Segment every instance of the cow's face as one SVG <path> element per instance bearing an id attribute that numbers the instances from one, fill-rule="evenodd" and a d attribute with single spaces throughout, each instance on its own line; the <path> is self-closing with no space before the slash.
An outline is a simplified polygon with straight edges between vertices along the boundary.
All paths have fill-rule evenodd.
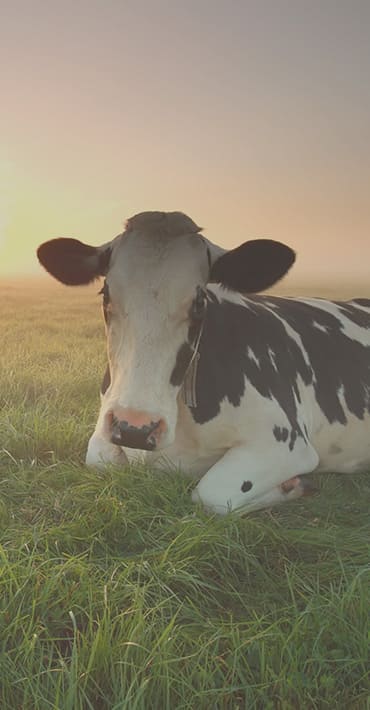
<path id="1" fill-rule="evenodd" d="M 251 293 L 270 287 L 289 269 L 294 260 L 294 253 L 285 245 L 267 240 L 250 241 L 228 253 L 202 237 L 193 221 L 181 213 L 140 213 L 128 221 L 125 232 L 109 243 L 99 248 L 90 247 L 72 239 L 56 239 L 41 245 L 38 251 L 39 260 L 50 273 L 64 283 L 71 285 L 85 284 L 102 275 L 106 276 L 102 292 L 110 375 L 110 383 L 104 395 L 102 404 L 105 435 L 115 444 L 150 450 L 166 448 L 174 439 L 177 416 L 177 399 L 206 315 L 207 305 L 206 284 L 211 281 L 219 282 L 227 287 Z"/>
<path id="2" fill-rule="evenodd" d="M 103 294 L 111 384 L 103 398 L 113 443 L 151 450 L 166 447 L 174 438 L 177 415 L 177 397 L 192 356 L 192 348 L 202 323 L 206 307 L 205 288 L 209 272 L 206 243 L 195 232 L 170 238 L 166 235 L 160 236 L 131 229 L 119 238 L 113 248 L 110 267 L 104 283 Z"/>

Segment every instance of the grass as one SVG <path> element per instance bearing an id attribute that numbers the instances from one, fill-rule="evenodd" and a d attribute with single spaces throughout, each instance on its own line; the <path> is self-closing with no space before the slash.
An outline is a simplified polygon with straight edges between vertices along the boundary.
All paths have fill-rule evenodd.
<path id="1" fill-rule="evenodd" d="M 242 518 L 208 516 L 190 503 L 190 482 L 176 474 L 160 475 L 141 467 L 93 472 L 83 466 L 86 443 L 94 425 L 99 404 L 98 387 L 104 368 L 104 340 L 95 288 L 70 290 L 55 286 L 7 284 L 1 287 L 0 422 L 0 708 L 83 710 L 207 710 L 365 709 L 370 707 L 369 656 L 370 565 L 369 477 L 316 476 L 320 497 Z"/>

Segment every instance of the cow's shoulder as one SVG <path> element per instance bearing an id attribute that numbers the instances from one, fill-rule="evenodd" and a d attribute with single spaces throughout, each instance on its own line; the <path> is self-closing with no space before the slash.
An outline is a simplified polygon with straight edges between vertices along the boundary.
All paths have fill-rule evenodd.
<path id="1" fill-rule="evenodd" d="M 312 371 L 301 346 L 288 330 L 285 321 L 276 314 L 270 303 L 277 300 L 261 296 L 248 297 L 216 287 L 208 290 L 209 299 L 207 313 L 200 345 L 200 356 L 197 375 L 197 407 L 192 410 L 193 417 L 197 423 L 204 423 L 216 417 L 220 413 L 222 401 L 227 401 L 235 407 L 242 406 L 247 382 L 251 384 L 261 396 L 275 401 L 276 405 L 284 410 L 293 430 L 300 433 L 298 421 L 297 404 L 299 397 L 297 382 L 298 374 L 308 385 L 312 380 Z"/>
<path id="2" fill-rule="evenodd" d="M 370 409 L 370 300 L 358 299 L 346 302 L 322 299 L 284 298 L 270 295 L 245 297 L 215 287 L 211 291 L 209 306 L 201 343 L 197 388 L 199 405 L 193 413 L 195 420 L 201 422 L 211 419 L 219 414 L 221 402 L 226 399 L 235 406 L 241 405 L 247 379 L 263 397 L 274 399 L 287 415 L 292 427 L 297 424 L 297 404 L 301 400 L 297 385 L 298 377 L 306 385 L 312 384 L 317 403 L 329 422 L 346 423 L 349 411 L 361 420 Z"/>

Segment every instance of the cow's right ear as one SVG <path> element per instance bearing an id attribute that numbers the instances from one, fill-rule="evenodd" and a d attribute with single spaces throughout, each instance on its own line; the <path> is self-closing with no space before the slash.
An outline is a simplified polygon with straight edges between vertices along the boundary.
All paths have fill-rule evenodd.
<path id="1" fill-rule="evenodd" d="M 59 238 L 44 243 L 40 245 L 37 251 L 37 256 L 40 263 L 54 278 L 67 285 L 85 285 L 90 283 L 100 276 L 105 275 L 108 269 L 111 252 L 110 244 L 99 247 L 94 247 L 83 243 L 77 240 L 69 238 Z"/>

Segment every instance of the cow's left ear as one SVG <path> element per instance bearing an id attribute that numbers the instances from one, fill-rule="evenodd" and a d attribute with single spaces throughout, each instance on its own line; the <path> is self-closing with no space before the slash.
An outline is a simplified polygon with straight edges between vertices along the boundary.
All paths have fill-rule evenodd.
<path id="1" fill-rule="evenodd" d="M 250 240 L 232 250 L 225 253 L 216 260 L 211 268 L 209 281 L 219 283 L 228 288 L 237 291 L 247 293 L 256 293 L 268 289 L 283 277 L 288 271 L 295 261 L 295 253 L 291 248 L 282 243 L 267 239 Z"/>
<path id="2" fill-rule="evenodd" d="M 39 261 L 42 265 L 54 278 L 67 285 L 85 285 L 90 283 L 100 276 L 107 274 L 111 252 L 110 242 L 100 247 L 94 247 L 83 243 L 77 240 L 69 238 L 61 238 L 51 240 L 40 245 L 37 251 L 37 256 Z"/>

